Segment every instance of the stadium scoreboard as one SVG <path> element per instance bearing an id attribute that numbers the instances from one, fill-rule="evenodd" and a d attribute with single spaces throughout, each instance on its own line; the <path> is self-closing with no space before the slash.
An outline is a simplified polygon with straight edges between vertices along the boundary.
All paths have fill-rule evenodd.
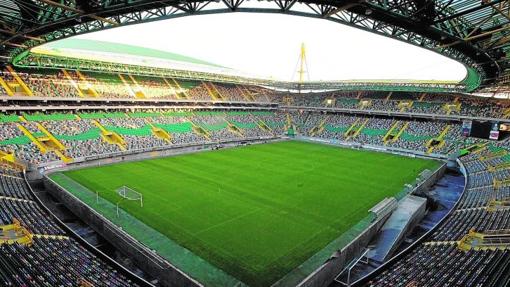
<path id="1" fill-rule="evenodd" d="M 504 123 L 497 121 L 485 121 L 473 120 L 463 121 L 462 130 L 462 134 L 467 137 L 474 137 L 484 139 L 494 140 L 498 140 L 510 132 L 510 123 Z"/>

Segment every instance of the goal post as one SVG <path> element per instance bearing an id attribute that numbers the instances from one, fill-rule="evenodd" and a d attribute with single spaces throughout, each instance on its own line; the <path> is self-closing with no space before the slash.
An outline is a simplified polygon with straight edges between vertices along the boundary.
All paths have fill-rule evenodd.
<path id="1" fill-rule="evenodd" d="M 119 216 L 119 208 L 120 204 L 123 200 L 134 201 L 139 201 L 140 203 L 140 207 L 143 207 L 143 195 L 135 190 L 126 186 L 122 186 L 116 190 L 117 194 L 120 196 L 120 200 L 116 203 L 117 209 L 117 216 Z"/>

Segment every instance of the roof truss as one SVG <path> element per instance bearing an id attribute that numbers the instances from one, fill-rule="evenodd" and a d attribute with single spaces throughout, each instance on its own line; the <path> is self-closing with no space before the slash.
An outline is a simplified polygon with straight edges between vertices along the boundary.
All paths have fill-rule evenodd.
<path id="1" fill-rule="evenodd" d="M 319 0 L 271 0 L 262 2 L 247 0 L 197 0 L 193 1 L 175 0 L 158 1 L 140 0 L 8 0 L 0 2 L 0 53 L 12 60 L 27 49 L 44 43 L 76 35 L 120 26 L 193 15 L 236 12 L 255 12 L 282 13 L 326 19 L 362 29 L 435 51 L 463 63 L 477 71 L 482 80 L 481 84 L 486 85 L 496 81 L 501 77 L 508 76 L 509 61 L 507 55 L 510 48 L 510 0 L 333 0 L 329 1 Z"/>

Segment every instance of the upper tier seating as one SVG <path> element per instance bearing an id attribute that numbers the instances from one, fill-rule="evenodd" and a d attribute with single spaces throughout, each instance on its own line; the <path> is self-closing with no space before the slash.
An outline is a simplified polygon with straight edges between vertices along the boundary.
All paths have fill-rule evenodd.
<path id="1" fill-rule="evenodd" d="M 244 86 L 231 84 L 178 80 L 154 77 L 112 74 L 88 73 L 75 71 L 39 72 L 17 71 L 18 75 L 31 90 L 35 96 L 44 97 L 58 97 L 71 98 L 90 97 L 126 99 L 140 98 L 144 99 L 187 100 L 204 101 L 273 102 L 291 106 L 324 107 L 401 112 L 456 115 L 495 118 L 510 118 L 510 101 L 499 99 L 489 99 L 453 94 L 441 94 L 398 92 L 358 91 L 290 94 L 286 92 L 279 92 L 256 86 Z M 16 81 L 9 71 L 2 71 L 0 75 L 2 79 L 8 83 Z M 7 95 L 7 91 L 0 87 L 0 96 Z M 15 94 L 23 95 L 22 91 L 18 89 Z"/>

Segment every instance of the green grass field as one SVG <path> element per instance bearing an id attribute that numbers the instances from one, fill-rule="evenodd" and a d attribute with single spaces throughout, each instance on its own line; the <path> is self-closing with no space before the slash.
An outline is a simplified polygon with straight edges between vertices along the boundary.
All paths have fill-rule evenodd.
<path id="1" fill-rule="evenodd" d="M 438 168 L 439 162 L 379 153 L 346 149 L 324 145 L 291 141 L 204 152 L 158 159 L 124 163 L 71 171 L 64 174 L 91 190 L 99 192 L 100 196 L 114 203 L 120 199 L 115 190 L 123 184 L 143 193 L 144 207 L 140 208 L 137 202 L 124 202 L 123 207 L 134 216 L 206 260 L 251 286 L 267 286 L 279 279 L 368 215 L 368 210 L 385 197 L 392 196 L 401 191 L 404 184 L 412 182 L 422 170 Z"/>

